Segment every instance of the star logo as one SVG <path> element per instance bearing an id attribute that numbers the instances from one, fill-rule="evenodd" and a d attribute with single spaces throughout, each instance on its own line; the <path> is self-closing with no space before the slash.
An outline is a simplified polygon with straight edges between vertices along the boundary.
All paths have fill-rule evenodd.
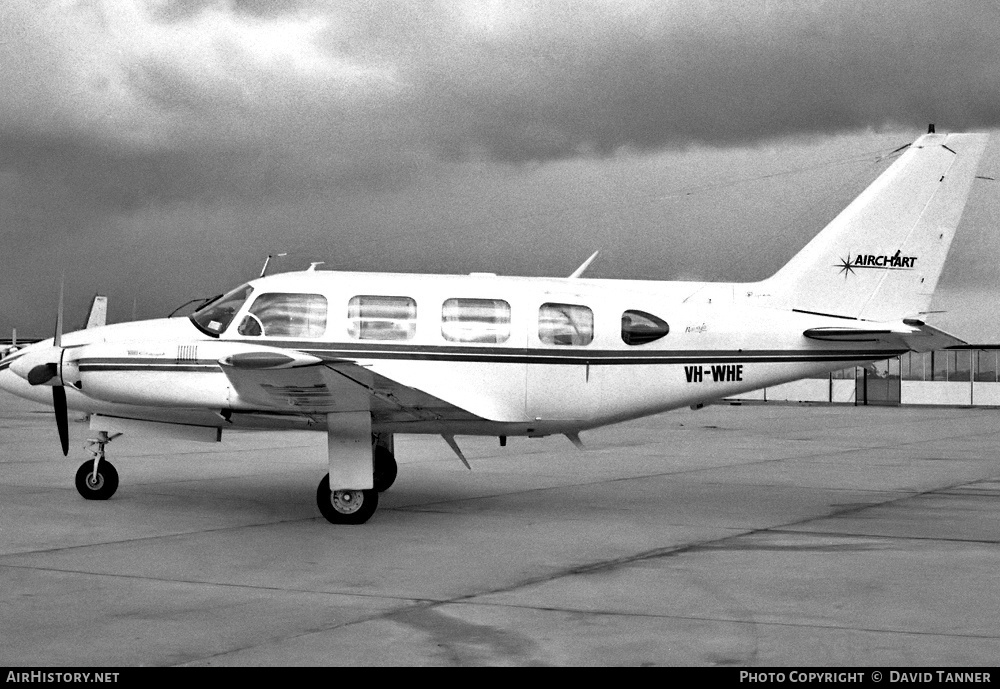
<path id="1" fill-rule="evenodd" d="M 850 255 L 849 253 L 847 259 L 841 259 L 841 263 L 833 265 L 839 269 L 838 273 L 843 273 L 845 276 L 845 281 L 850 274 L 856 273 L 852 264 Z"/>

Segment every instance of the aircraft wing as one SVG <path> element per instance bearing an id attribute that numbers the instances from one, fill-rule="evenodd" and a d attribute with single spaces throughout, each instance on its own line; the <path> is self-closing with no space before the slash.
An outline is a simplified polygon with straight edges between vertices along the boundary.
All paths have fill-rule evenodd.
<path id="1" fill-rule="evenodd" d="M 871 324 L 878 327 L 863 328 L 841 327 L 820 327 L 808 329 L 802 333 L 807 338 L 825 341 L 856 342 L 880 342 L 905 348 L 917 352 L 923 352 L 967 344 L 966 342 L 941 330 L 917 320 L 907 320 L 899 323 Z"/>
<path id="2" fill-rule="evenodd" d="M 474 414 L 422 391 L 395 381 L 351 360 L 327 360 L 303 365 L 271 364 L 264 358 L 232 356 L 219 361 L 241 401 L 258 406 L 262 410 L 306 414 L 370 410 L 375 422 L 483 420 Z"/>

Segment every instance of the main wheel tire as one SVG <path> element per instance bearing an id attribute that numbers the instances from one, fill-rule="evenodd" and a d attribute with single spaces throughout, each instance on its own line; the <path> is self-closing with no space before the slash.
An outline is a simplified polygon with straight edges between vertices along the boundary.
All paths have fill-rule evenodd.
<path id="1" fill-rule="evenodd" d="M 329 481 L 329 473 L 321 481 L 317 489 L 317 504 L 321 513 L 331 524 L 361 524 L 366 522 L 376 511 L 378 503 L 378 493 L 375 489 L 367 490 L 339 490 L 331 491 Z"/>
<path id="2" fill-rule="evenodd" d="M 373 478 L 374 490 L 378 492 L 383 492 L 392 486 L 398 474 L 398 466 L 393 454 L 386 448 L 379 446 L 375 446 L 373 453 Z"/>
<path id="3" fill-rule="evenodd" d="M 93 473 L 94 461 L 85 461 L 77 471 L 75 481 L 77 490 L 83 498 L 90 500 L 107 500 L 115 493 L 119 484 L 119 476 L 115 466 L 106 460 L 101 460 L 99 464 L 95 480 Z"/>

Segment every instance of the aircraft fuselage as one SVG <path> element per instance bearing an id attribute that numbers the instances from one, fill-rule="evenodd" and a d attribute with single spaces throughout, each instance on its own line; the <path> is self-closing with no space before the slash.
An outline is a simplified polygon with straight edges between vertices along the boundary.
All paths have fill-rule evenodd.
<path id="1" fill-rule="evenodd" d="M 238 353 L 284 351 L 301 353 L 326 362 L 352 362 L 401 386 L 421 391 L 444 404 L 402 403 L 399 389 L 382 389 L 381 402 L 372 408 L 372 428 L 393 432 L 504 435 L 540 435 L 585 429 L 701 403 L 862 362 L 894 356 L 904 350 L 876 342 L 820 342 L 803 337 L 805 329 L 844 324 L 840 319 L 771 308 L 755 284 L 690 283 L 440 275 L 383 274 L 308 271 L 270 276 L 248 283 L 248 297 L 215 334 L 185 317 L 117 324 L 64 334 L 62 344 L 68 353 L 61 368 L 71 410 L 130 418 L 221 427 L 325 429 L 326 417 L 296 408 L 315 408 L 316 386 L 281 390 L 284 401 L 264 405 L 259 398 L 246 399 L 219 362 Z M 52 399 L 45 386 L 32 386 L 9 369 L 13 361 L 52 346 L 51 340 L 35 344 L 0 363 L 0 387 L 46 404 Z M 469 414 L 450 414 L 453 407 Z"/>

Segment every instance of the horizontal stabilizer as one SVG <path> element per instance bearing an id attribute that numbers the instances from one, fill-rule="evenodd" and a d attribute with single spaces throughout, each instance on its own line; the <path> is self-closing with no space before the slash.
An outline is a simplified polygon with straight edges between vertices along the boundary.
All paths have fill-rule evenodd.
<path id="1" fill-rule="evenodd" d="M 804 331 L 803 335 L 810 339 L 825 341 L 852 342 L 879 342 L 894 346 L 900 346 L 915 352 L 923 352 L 966 344 L 966 342 L 943 331 L 916 320 L 906 320 L 895 323 L 881 324 L 885 327 L 873 328 L 823 327 L 811 328 Z"/>
<path id="2" fill-rule="evenodd" d="M 929 325 L 916 321 L 919 325 L 917 331 L 906 338 L 907 343 L 912 351 L 924 352 L 969 344 L 967 342 L 946 332 Z"/>
<path id="3" fill-rule="evenodd" d="M 805 337 L 816 340 L 851 342 L 875 342 L 880 341 L 893 334 L 893 330 L 879 329 L 845 328 L 824 327 L 807 329 L 803 334 Z"/>

